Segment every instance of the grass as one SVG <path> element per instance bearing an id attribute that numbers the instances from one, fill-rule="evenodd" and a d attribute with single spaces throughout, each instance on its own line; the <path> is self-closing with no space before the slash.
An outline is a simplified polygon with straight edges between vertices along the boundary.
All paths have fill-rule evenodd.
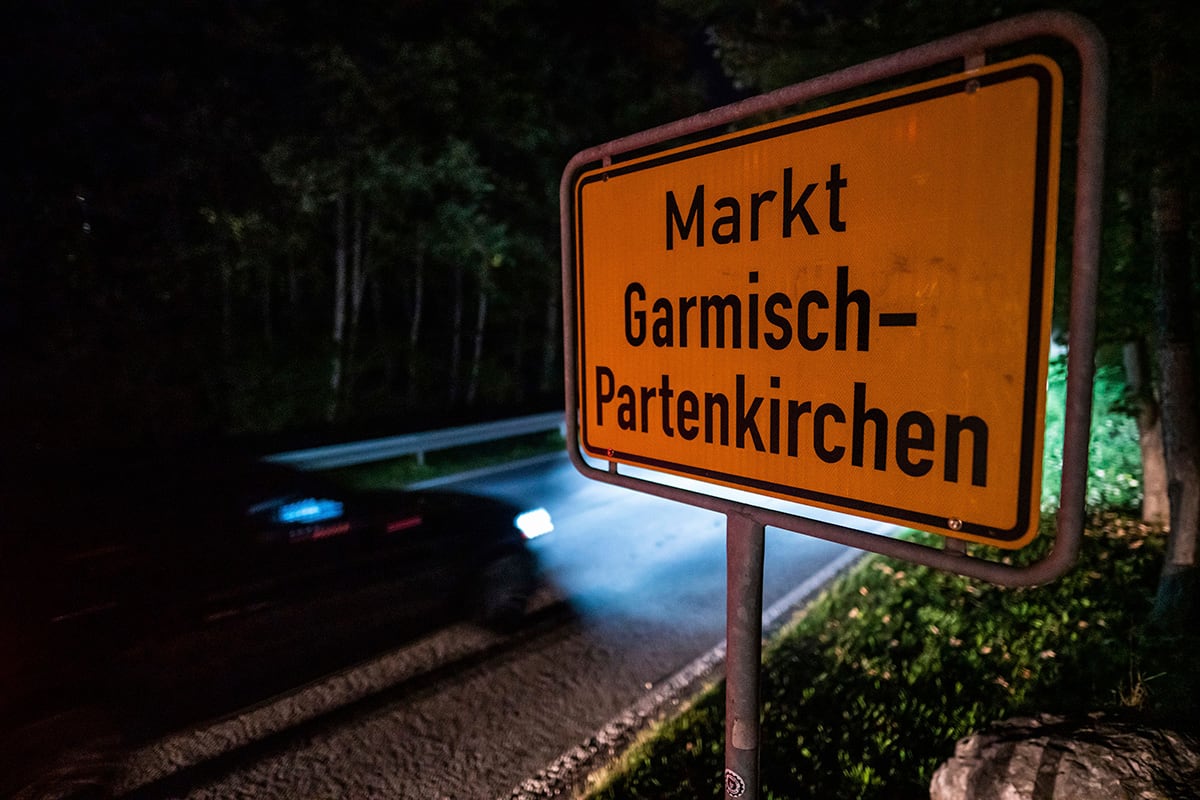
<path id="1" fill-rule="evenodd" d="M 1141 460 L 1136 422 L 1125 410 L 1128 406 L 1122 366 L 1115 364 L 1103 364 L 1098 367 L 1094 384 L 1091 435 L 1089 441 L 1089 472 L 1086 491 L 1086 501 L 1089 509 L 1131 509 L 1139 508 L 1142 499 Z M 1048 386 L 1042 504 L 1043 511 L 1051 512 L 1058 507 L 1062 465 L 1061 458 L 1063 440 L 1063 407 L 1065 396 L 1065 360 L 1059 359 L 1051 362 Z"/>
<path id="2" fill-rule="evenodd" d="M 876 556 L 869 556 L 806 609 L 765 650 L 762 686 L 761 797 L 778 799 L 927 798 L 932 772 L 952 753 L 955 741 L 992 721 L 1033 712 L 1083 713 L 1101 710 L 1194 730 L 1198 723 L 1200 637 L 1168 638 L 1146 629 L 1145 622 L 1162 563 L 1165 534 L 1138 522 L 1133 512 L 1142 501 L 1136 427 L 1120 410 L 1124 391 L 1118 370 L 1101 368 L 1097 376 L 1087 503 L 1092 513 L 1078 564 L 1062 580 L 1040 588 L 1008 589 Z M 698 697 L 684 713 L 658 726 L 595 782 L 590 800 L 723 797 L 724 689 L 719 684 Z M 1055 365 L 1051 373 L 1045 471 L 1046 511 L 1054 509 L 1060 472 L 1062 369 Z M 1040 560 L 1053 542 L 1052 514 L 1045 514 L 1045 529 L 1032 546 L 1009 556 L 1018 563 Z"/>
<path id="3" fill-rule="evenodd" d="M 1121 513 L 1093 517 L 1080 561 L 1072 573 L 1049 587 L 1009 590 L 880 557 L 868 557 L 805 610 L 766 651 L 761 693 L 763 798 L 926 798 L 933 769 L 951 754 L 955 741 L 992 720 L 1034 711 L 1079 712 L 1107 709 L 1192 726 L 1198 688 L 1193 666 L 1198 643 L 1155 638 L 1141 627 L 1156 584 L 1165 536 Z M 716 686 L 630 751 L 590 799 L 722 797 L 724 690 Z M 1052 534 L 1019 555 L 1018 560 L 1038 558 Z"/>

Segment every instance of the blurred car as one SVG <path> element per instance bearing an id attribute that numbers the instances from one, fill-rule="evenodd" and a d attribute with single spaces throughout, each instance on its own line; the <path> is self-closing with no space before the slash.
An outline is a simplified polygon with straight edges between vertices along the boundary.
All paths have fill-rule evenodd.
<path id="1" fill-rule="evenodd" d="M 212 456 L 58 467 L 54 477 L 22 475 L 0 486 L 5 520 L 0 543 L 0 727 L 0 795 L 4 796 L 4 774 L 43 769 L 47 749 L 61 752 L 76 739 L 149 735 L 151 729 L 240 706 L 340 667 L 445 620 L 468 615 L 499 629 L 518 623 L 535 585 L 536 563 L 525 541 L 552 528 L 548 514 L 483 497 L 439 491 L 354 491 L 318 475 L 259 460 Z M 71 768 L 87 761 L 77 754 L 61 764 Z"/>

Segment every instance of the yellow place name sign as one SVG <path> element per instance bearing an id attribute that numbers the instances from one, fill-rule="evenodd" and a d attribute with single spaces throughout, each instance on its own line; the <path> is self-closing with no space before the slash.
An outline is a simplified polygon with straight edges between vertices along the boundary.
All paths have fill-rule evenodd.
<path id="1" fill-rule="evenodd" d="M 580 443 L 592 457 L 655 469 L 1004 547 L 1021 547 L 1037 529 L 1055 249 L 1062 81 L 1054 61 L 1034 55 L 584 172 L 575 181 L 573 194 Z"/>

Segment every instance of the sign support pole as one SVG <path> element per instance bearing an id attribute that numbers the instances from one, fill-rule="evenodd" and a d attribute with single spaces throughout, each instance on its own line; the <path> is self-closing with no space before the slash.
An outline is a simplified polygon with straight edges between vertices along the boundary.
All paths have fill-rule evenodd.
<path id="1" fill-rule="evenodd" d="M 764 544 L 764 524 L 732 510 L 727 517 L 727 574 L 725 796 L 729 800 L 756 800 L 759 796 L 759 736 L 760 732 L 759 689 L 761 668 Z"/>

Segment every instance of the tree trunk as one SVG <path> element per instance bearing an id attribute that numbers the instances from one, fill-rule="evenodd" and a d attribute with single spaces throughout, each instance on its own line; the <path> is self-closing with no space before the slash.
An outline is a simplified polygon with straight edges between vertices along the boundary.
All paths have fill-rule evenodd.
<path id="1" fill-rule="evenodd" d="M 300 321 L 301 317 L 300 308 L 301 293 L 300 284 L 300 275 L 296 263 L 295 254 L 289 253 L 287 259 L 288 304 L 287 319 L 288 330 L 294 335 L 301 329 Z"/>
<path id="2" fill-rule="evenodd" d="M 471 365 L 466 395 L 466 405 L 474 405 L 478 393 L 486 322 L 488 307 L 488 295 L 485 285 L 480 284 L 478 297 L 477 312 L 473 342 L 473 348 Z"/>
<path id="3" fill-rule="evenodd" d="M 233 355 L 234 345 L 232 298 L 232 288 L 233 278 L 228 246 L 223 244 L 221 249 L 220 262 L 220 321 L 219 336 L 220 358 L 219 369 L 215 371 L 219 378 L 219 395 L 218 406 L 222 420 L 227 424 L 233 420 L 234 375 Z"/>
<path id="4" fill-rule="evenodd" d="M 272 351 L 274 347 L 273 305 L 272 301 L 273 273 L 270 258 L 262 258 L 261 263 L 261 269 L 260 273 L 262 284 L 261 289 L 260 308 L 263 340 L 268 351 Z"/>
<path id="5" fill-rule="evenodd" d="M 543 351 L 541 377 L 539 389 L 544 396 L 562 387 L 562 377 L 558 368 L 559 358 L 563 345 L 563 340 L 559 327 L 560 306 L 562 299 L 558 287 L 558 280 L 553 280 L 545 308 L 543 339 Z"/>
<path id="6" fill-rule="evenodd" d="M 1190 631 L 1198 620 L 1198 573 L 1195 548 L 1200 527 L 1200 421 L 1197 410 L 1190 240 L 1186 221 L 1188 208 L 1183 154 L 1193 142 L 1194 129 L 1178 111 L 1190 94 L 1183 82 L 1181 42 L 1170 28 L 1165 14 L 1157 11 L 1149 20 L 1159 45 L 1151 64 L 1151 104 L 1159 159 L 1151 175 L 1151 211 L 1157 305 L 1158 340 L 1157 344 L 1164 447 L 1170 509 L 1170 533 L 1151 621 L 1156 627 L 1175 632 Z"/>
<path id="7" fill-rule="evenodd" d="M 464 281 L 463 270 L 461 266 L 457 266 L 454 270 L 453 280 L 454 290 L 451 333 L 452 339 L 449 365 L 448 386 L 448 402 L 450 407 L 455 407 L 458 403 L 460 395 L 460 383 L 459 376 L 461 365 L 463 314 L 463 285 Z"/>
<path id="8" fill-rule="evenodd" d="M 344 362 L 344 374 L 340 404 L 344 410 L 349 405 L 355 376 L 354 365 L 357 354 L 359 326 L 367 273 L 367 260 L 369 256 L 365 233 L 369 228 L 366 218 L 367 213 L 364 202 L 360 194 L 356 193 L 351 211 L 352 221 L 350 271 L 348 283 L 349 307 Z"/>
<path id="9" fill-rule="evenodd" d="M 1190 248 L 1185 221 L 1186 200 L 1180 171 L 1175 164 L 1161 164 L 1154 172 L 1152 194 L 1159 328 L 1158 357 L 1161 384 L 1162 422 L 1170 508 L 1170 536 L 1151 621 L 1166 630 L 1184 631 L 1197 621 L 1197 576 L 1196 543 L 1200 525 L 1200 449 L 1192 324 Z"/>
<path id="10" fill-rule="evenodd" d="M 223 245 L 220 268 L 221 284 L 221 351 L 227 368 L 233 352 L 233 273 L 232 258 L 227 245 Z"/>
<path id="11" fill-rule="evenodd" d="M 1169 507 L 1160 404 L 1153 393 L 1145 340 L 1126 343 L 1124 350 L 1124 360 L 1129 400 L 1135 407 L 1143 472 L 1141 485 L 1143 493 L 1142 520 L 1155 525 L 1167 525 L 1169 521 Z"/>
<path id="12" fill-rule="evenodd" d="M 373 274 L 367 284 L 371 298 L 373 319 L 375 334 L 382 362 L 383 376 L 383 387 L 389 398 L 394 388 L 395 378 L 395 363 L 393 345 L 389 329 L 385 321 L 384 313 L 383 290 L 381 275 Z"/>
<path id="13" fill-rule="evenodd" d="M 516 405 L 523 405 L 526 399 L 527 387 L 529 381 L 528 368 L 526 361 L 526 353 L 528 329 L 528 323 L 527 314 L 521 313 L 515 321 L 516 328 L 511 337 L 511 361 L 510 365 L 511 373 L 514 379 L 511 387 L 512 399 Z"/>
<path id="14" fill-rule="evenodd" d="M 335 267 L 332 334 L 331 338 L 332 350 L 329 399 L 326 416 L 327 422 L 333 422 L 337 417 L 340 410 L 339 403 L 343 378 L 343 362 L 346 325 L 348 246 L 346 194 L 344 190 L 336 196 L 334 268 Z"/>
<path id="15" fill-rule="evenodd" d="M 411 410 L 417 406 L 419 398 L 420 363 L 419 352 L 421 326 L 424 303 L 424 283 L 425 259 L 423 250 L 415 255 L 412 304 L 408 335 L 407 364 L 407 384 L 406 389 L 407 405 Z"/>

